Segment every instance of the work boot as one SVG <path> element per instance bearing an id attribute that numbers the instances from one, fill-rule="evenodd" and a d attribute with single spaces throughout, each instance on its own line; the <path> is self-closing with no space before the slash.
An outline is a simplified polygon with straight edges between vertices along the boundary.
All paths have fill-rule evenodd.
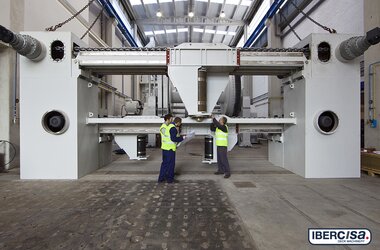
<path id="1" fill-rule="evenodd" d="M 228 178 L 232 175 L 230 174 L 225 174 L 224 177 L 225 178 L 227 179 Z"/>
<path id="2" fill-rule="evenodd" d="M 217 175 L 221 175 L 225 173 L 221 172 L 218 171 L 213 174 Z"/>

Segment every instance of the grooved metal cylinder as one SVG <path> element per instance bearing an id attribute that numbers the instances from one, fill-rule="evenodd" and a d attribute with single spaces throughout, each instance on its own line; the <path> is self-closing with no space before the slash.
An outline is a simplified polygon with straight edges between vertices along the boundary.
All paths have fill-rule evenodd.
<path id="1" fill-rule="evenodd" d="M 137 138 L 137 157 L 146 157 L 146 135 L 138 135 Z"/>
<path id="2" fill-rule="evenodd" d="M 207 112 L 207 83 L 206 79 L 207 77 L 207 73 L 205 69 L 202 68 L 198 70 L 198 112 Z"/>
<path id="3" fill-rule="evenodd" d="M 205 153 L 205 159 L 213 159 L 213 137 L 211 136 L 207 136 L 209 137 L 205 137 L 205 150 L 204 155 Z"/>
<path id="4" fill-rule="evenodd" d="M 365 36 L 361 36 L 359 37 L 353 37 L 341 43 L 339 47 L 339 51 L 341 56 L 344 60 L 352 60 L 359 56 L 361 56 L 371 45 L 367 40 Z"/>
<path id="5" fill-rule="evenodd" d="M 24 56 L 31 60 L 36 61 L 38 61 L 44 58 L 46 54 L 46 49 L 43 44 L 36 39 L 28 35 L 26 35 L 16 34 L 4 27 L 0 25 L 0 40 L 6 43 L 9 43 L 19 54 Z"/>

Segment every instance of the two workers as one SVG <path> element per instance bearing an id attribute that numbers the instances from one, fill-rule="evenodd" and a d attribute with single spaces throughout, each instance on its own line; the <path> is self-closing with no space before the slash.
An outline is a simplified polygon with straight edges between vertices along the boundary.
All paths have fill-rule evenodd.
<path id="1" fill-rule="evenodd" d="M 158 182 L 161 183 L 166 181 L 168 183 L 176 183 L 179 181 L 174 178 L 175 160 L 177 144 L 185 139 L 185 136 L 180 136 L 180 129 L 182 121 L 180 117 L 173 118 L 171 114 L 164 115 L 164 122 L 160 128 L 161 141 L 162 157 L 162 162 L 159 175 Z M 218 169 L 214 174 L 224 174 L 224 178 L 229 178 L 231 174 L 228 160 L 227 156 L 228 136 L 228 126 L 226 125 L 227 121 L 227 117 L 221 117 L 218 122 L 212 115 L 213 121 L 210 127 L 211 131 L 215 131 L 215 138 L 217 147 Z"/>

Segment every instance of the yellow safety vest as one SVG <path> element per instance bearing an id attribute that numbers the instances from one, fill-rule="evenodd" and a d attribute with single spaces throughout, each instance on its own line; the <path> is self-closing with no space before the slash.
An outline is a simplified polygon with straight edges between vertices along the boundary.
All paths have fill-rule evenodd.
<path id="1" fill-rule="evenodd" d="M 160 128 L 161 142 L 161 149 L 166 150 L 171 150 L 176 151 L 176 143 L 171 140 L 170 135 L 170 129 L 176 126 L 172 124 L 167 125 L 164 123 L 163 123 Z"/>
<path id="2" fill-rule="evenodd" d="M 221 130 L 218 128 L 216 128 L 215 133 L 216 145 L 218 146 L 222 146 L 227 147 L 228 145 L 228 127 L 229 126 L 225 125 L 227 129 L 227 131 L 226 133 Z"/>

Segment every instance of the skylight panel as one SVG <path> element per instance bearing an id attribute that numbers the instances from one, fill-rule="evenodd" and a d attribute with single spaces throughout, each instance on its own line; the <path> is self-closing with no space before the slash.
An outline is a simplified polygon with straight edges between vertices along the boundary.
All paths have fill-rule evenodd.
<path id="1" fill-rule="evenodd" d="M 252 4 L 252 1 L 250 0 L 242 0 L 241 5 L 245 6 L 249 6 L 248 7 Z"/>
<path id="2" fill-rule="evenodd" d="M 205 29 L 205 33 L 211 34 L 215 34 L 216 31 L 215 30 Z"/>
<path id="3" fill-rule="evenodd" d="M 188 28 L 178 28 L 177 31 L 178 29 L 178 33 L 183 32 L 188 32 Z"/>
<path id="4" fill-rule="evenodd" d="M 178 31 L 175 29 L 167 29 L 166 31 L 167 35 L 169 33 L 175 33 Z"/>
<path id="5" fill-rule="evenodd" d="M 238 5 L 239 3 L 239 1 L 233 0 L 226 0 L 226 4 L 234 5 Z"/>
<path id="6" fill-rule="evenodd" d="M 193 31 L 196 32 L 203 33 L 204 31 L 204 29 L 197 28 L 193 28 Z"/>
<path id="7" fill-rule="evenodd" d="M 227 31 L 218 30 L 217 29 L 216 34 L 226 35 L 227 33 Z"/>
<path id="8" fill-rule="evenodd" d="M 133 5 L 141 5 L 142 4 L 140 0 L 130 0 L 130 4 Z"/>
<path id="9" fill-rule="evenodd" d="M 142 0 L 144 4 L 157 4 L 157 0 Z"/>
<path id="10" fill-rule="evenodd" d="M 163 30 L 158 30 L 154 31 L 154 34 L 157 35 L 161 34 L 165 34 L 165 31 Z"/>

